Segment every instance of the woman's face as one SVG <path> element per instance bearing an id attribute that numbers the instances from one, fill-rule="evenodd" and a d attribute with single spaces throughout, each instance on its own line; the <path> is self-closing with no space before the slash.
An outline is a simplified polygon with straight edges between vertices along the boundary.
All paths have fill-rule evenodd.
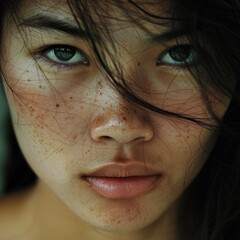
<path id="1" fill-rule="evenodd" d="M 25 19 L 25 23 L 17 27 L 12 19 L 6 23 L 3 44 L 3 56 L 1 64 L 5 79 L 5 88 L 11 111 L 14 128 L 22 150 L 27 160 L 42 182 L 52 190 L 70 210 L 85 221 L 98 228 L 114 231 L 140 229 L 158 220 L 178 203 L 181 195 L 202 168 L 214 143 L 216 133 L 187 120 L 154 113 L 129 101 L 117 91 L 101 68 L 86 36 L 80 31 L 76 34 L 78 26 L 67 4 L 63 1 L 54 2 L 54 7 L 46 0 L 40 2 L 28 1 L 19 10 L 19 24 Z M 126 81 L 136 95 L 162 109 L 212 122 L 203 101 L 197 84 L 191 75 L 183 66 L 184 61 L 194 62 L 196 56 L 186 40 L 180 37 L 178 40 L 181 46 L 177 48 L 175 39 L 160 42 L 160 37 L 153 38 L 144 29 L 129 21 L 123 13 L 115 7 L 108 6 L 107 12 L 116 19 L 108 18 L 108 28 L 116 48 L 106 39 L 105 43 L 113 58 L 106 56 L 106 60 L 112 70 L 115 63 L 119 64 Z M 217 116 L 222 116 L 227 109 L 227 100 L 216 92 L 217 97 L 209 97 Z M 166 31 L 166 26 L 154 25 L 144 22 L 144 27 L 156 36 Z M 146 6 L 150 10 L 159 9 L 163 12 L 162 6 Z M 98 28 L 103 27 L 98 18 L 94 16 Z M 49 21 L 61 21 L 67 24 L 49 24 Z M 69 26 L 75 34 L 71 34 Z M 99 47 L 102 53 L 103 48 Z"/>

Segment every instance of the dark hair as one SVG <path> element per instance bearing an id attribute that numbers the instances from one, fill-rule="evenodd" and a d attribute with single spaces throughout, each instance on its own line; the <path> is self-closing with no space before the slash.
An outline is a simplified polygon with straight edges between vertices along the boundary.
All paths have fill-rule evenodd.
<path id="1" fill-rule="evenodd" d="M 219 135 L 214 148 L 206 164 L 198 176 L 184 194 L 186 198 L 185 205 L 179 214 L 180 219 L 179 227 L 183 240 L 191 239 L 198 240 L 240 240 L 240 234 L 239 226 L 240 218 L 240 93 L 240 0 L 172 0 L 168 11 L 171 15 L 167 17 L 159 16 L 149 11 L 136 1 L 128 0 L 126 5 L 119 1 L 110 0 L 102 1 L 78 0 L 68 0 L 75 19 L 85 27 L 91 40 L 91 45 L 99 62 L 109 77 L 109 79 L 123 95 L 133 102 L 158 113 L 181 118 L 211 129 L 218 129 Z M 154 106 L 135 95 L 127 85 L 122 76 L 120 66 L 116 63 L 115 67 L 117 71 L 113 73 L 104 57 L 109 54 L 108 50 L 91 15 L 92 11 L 98 15 L 103 23 L 108 20 L 104 16 L 104 4 L 115 4 L 131 21 L 135 21 L 132 16 L 139 16 L 139 26 L 143 28 L 140 21 L 146 21 L 156 25 L 169 24 L 174 32 L 184 34 L 196 51 L 199 58 L 198 66 L 191 68 L 186 64 L 198 83 L 205 103 L 215 123 L 213 124 L 192 116 L 178 114 L 160 109 Z M 210 85 L 231 99 L 231 103 L 223 119 L 219 119 L 212 109 L 207 88 Z M 0 0 L 1 17 L 1 25 L 3 26 L 5 16 L 10 10 L 13 14 L 20 1 L 5 1 Z M 97 46 L 94 40 L 93 33 L 100 38 Z M 106 29 L 104 37 L 112 38 Z M 206 74 L 206 78 L 200 78 L 203 70 Z M 114 41 L 111 46 L 114 47 Z M 160 3 L 165 1 L 159 0 Z M 190 232 L 189 225 L 192 229 Z"/>

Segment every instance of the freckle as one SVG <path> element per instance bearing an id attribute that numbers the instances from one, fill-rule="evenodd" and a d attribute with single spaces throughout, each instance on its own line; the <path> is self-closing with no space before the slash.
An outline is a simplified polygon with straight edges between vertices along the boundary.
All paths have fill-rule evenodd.
<path id="1" fill-rule="evenodd" d="M 40 88 L 42 88 L 41 84 L 39 87 Z"/>
<path id="2" fill-rule="evenodd" d="M 139 61 L 137 65 L 140 66 L 141 64 Z"/>
<path id="3" fill-rule="evenodd" d="M 71 95 L 70 97 L 71 101 L 73 98 Z"/>
<path id="4" fill-rule="evenodd" d="M 100 89 L 102 89 L 102 85 L 100 81 L 98 82 L 99 88 Z"/>
<path id="5" fill-rule="evenodd" d="M 56 104 L 57 109 L 60 105 L 58 104 Z"/>
<path id="6" fill-rule="evenodd" d="M 79 135 L 74 135 L 72 138 L 75 140 L 78 136 Z"/>

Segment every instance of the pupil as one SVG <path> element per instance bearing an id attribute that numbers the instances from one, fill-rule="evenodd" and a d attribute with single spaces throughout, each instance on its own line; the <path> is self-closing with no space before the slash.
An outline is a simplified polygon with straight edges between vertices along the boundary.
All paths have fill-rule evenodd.
<path id="1" fill-rule="evenodd" d="M 68 47 L 56 47 L 55 49 L 54 47 L 54 52 L 58 59 L 62 60 L 63 61 L 67 61 L 71 59 L 75 54 L 76 53 L 76 49 Z"/>
<path id="2" fill-rule="evenodd" d="M 184 61 L 189 57 L 190 53 L 190 46 L 186 46 L 188 45 L 185 46 L 177 47 L 170 50 L 170 56 L 176 61 L 180 62 Z"/>

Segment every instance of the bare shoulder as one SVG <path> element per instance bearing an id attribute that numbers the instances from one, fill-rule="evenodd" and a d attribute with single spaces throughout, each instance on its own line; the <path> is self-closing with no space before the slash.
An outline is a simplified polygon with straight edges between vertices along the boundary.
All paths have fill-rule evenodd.
<path id="1" fill-rule="evenodd" d="M 8 196 L 6 196 L 0 199 L 0 240 L 18 240 L 22 239 L 23 231 L 29 220 L 29 217 L 28 210 L 30 207 L 29 201 L 32 191 L 32 189 L 28 189 Z"/>

